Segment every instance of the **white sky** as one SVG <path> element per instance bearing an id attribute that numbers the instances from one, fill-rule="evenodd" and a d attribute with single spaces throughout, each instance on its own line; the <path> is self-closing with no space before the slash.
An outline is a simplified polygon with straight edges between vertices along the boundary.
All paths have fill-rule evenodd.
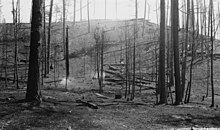
<path id="1" fill-rule="evenodd" d="M 135 0 L 117 0 L 118 1 L 117 18 L 120 19 L 131 19 L 135 17 Z M 105 17 L 105 0 L 89 0 L 90 4 L 90 19 L 104 19 Z M 21 22 L 29 22 L 30 20 L 30 14 L 31 4 L 32 0 L 20 0 L 21 4 Z M 2 18 L 4 17 L 6 20 L 6 22 L 12 22 L 12 12 L 11 14 L 12 8 L 12 0 L 1 0 L 2 2 Z M 148 17 L 148 9 L 150 6 L 150 13 L 149 18 L 151 22 L 157 22 L 156 7 L 156 2 L 159 9 L 160 0 L 147 0 L 147 13 L 146 20 Z M 107 0 L 107 19 L 115 19 L 116 17 L 116 8 L 115 4 L 116 0 L 111 0 Z M 68 15 L 67 20 L 72 21 L 73 19 L 73 9 L 74 11 L 73 2 L 75 0 L 66 0 L 66 3 L 69 3 L 70 7 L 67 7 L 68 11 Z M 146 0 L 138 0 L 138 17 L 143 19 L 144 15 L 144 1 Z M 87 0 L 82 0 L 83 12 L 83 19 L 87 21 L 87 10 L 86 6 L 87 4 Z M 76 0 L 77 2 L 76 11 L 77 9 L 76 16 L 76 20 L 79 20 L 80 13 L 79 9 L 80 5 L 80 0 Z M 62 1 L 64 0 L 54 0 L 54 4 L 57 4 L 62 10 Z M 214 0 L 215 9 L 217 12 L 218 8 L 218 4 L 220 0 Z M 49 5 L 50 1 L 51 0 L 46 0 L 46 5 Z M 182 1 L 183 0 L 179 0 L 180 6 L 181 8 Z M 208 5 L 209 0 L 206 0 L 207 7 Z M 158 10 L 158 18 L 159 16 L 160 11 Z M 166 3 L 171 0 L 165 0 Z M 47 10 L 49 10 L 49 6 L 47 6 Z M 194 0 L 194 1 L 196 5 L 196 0 Z M 180 15 L 180 20 L 181 18 L 181 13 Z M 204 1 L 202 0 L 197 0 L 200 1 Z M 15 2 L 18 0 L 14 0 Z M 62 17 L 60 16 L 58 15 L 58 17 Z M 55 20 L 55 18 L 52 19 Z M 158 20 L 159 22 L 159 17 Z"/>
<path id="2" fill-rule="evenodd" d="M 134 5 L 135 7 L 135 0 L 117 0 L 118 1 L 117 18 L 120 19 L 127 19 L 134 18 L 135 14 L 134 12 L 135 10 Z M 93 19 L 104 19 L 105 17 L 105 0 L 89 0 L 90 2 L 90 18 Z M 24 22 L 29 22 L 30 18 L 31 0 L 20 0 L 21 4 L 21 21 Z M 4 17 L 6 20 L 6 22 L 12 22 L 12 12 L 11 14 L 12 8 L 12 0 L 1 0 L 2 2 L 2 18 Z M 107 19 L 115 19 L 116 17 L 116 9 L 115 2 L 116 0 L 107 0 Z M 155 22 L 156 18 L 156 13 L 155 9 L 156 1 L 158 0 L 147 0 L 149 4 L 148 4 L 147 7 L 148 9 L 148 5 L 150 6 L 150 19 L 154 19 Z M 139 7 L 138 11 L 138 16 L 143 19 L 144 11 L 144 0 L 138 0 L 138 7 Z M 70 7 L 68 9 L 68 20 L 72 21 L 73 17 L 73 0 L 66 0 L 67 3 L 70 3 Z M 83 19 L 87 20 L 87 8 L 85 7 L 87 3 L 87 0 L 82 0 L 83 12 Z M 79 0 L 77 0 L 76 10 L 78 10 L 76 13 L 76 19 L 79 20 L 80 11 L 79 10 L 80 4 Z M 54 0 L 54 4 L 57 4 L 62 10 L 62 0 Z M 47 5 L 49 5 L 50 0 L 46 0 Z M 49 7 L 46 8 L 49 10 Z M 147 15 L 146 18 L 148 17 Z"/>

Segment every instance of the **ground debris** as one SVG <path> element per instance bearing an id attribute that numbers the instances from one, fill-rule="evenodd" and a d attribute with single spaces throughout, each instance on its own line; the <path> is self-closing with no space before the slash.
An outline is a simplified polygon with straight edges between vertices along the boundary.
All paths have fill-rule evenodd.
<path id="1" fill-rule="evenodd" d="M 98 109 L 98 106 L 96 104 L 83 100 L 76 100 L 77 103 L 81 103 L 93 109 Z"/>

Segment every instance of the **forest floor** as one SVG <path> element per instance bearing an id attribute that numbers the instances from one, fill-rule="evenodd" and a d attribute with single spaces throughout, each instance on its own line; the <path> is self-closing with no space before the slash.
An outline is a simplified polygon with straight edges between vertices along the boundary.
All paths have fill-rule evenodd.
<path id="1" fill-rule="evenodd" d="M 71 76 L 69 80 L 67 90 L 64 86 L 65 82 L 64 78 L 60 78 L 54 82 L 53 73 L 48 78 L 44 79 L 44 84 L 41 89 L 43 100 L 40 106 L 35 106 L 30 103 L 19 103 L 18 101 L 25 98 L 26 88 L 26 84 L 20 84 L 21 89 L 16 90 L 14 84 L 8 83 L 9 88 L 5 89 L 3 80 L 0 84 L 0 130 L 22 130 L 26 129 L 35 130 L 94 130 L 120 130 L 171 129 L 186 129 L 213 128 L 220 129 L 220 88 L 218 87 L 219 81 L 219 62 L 216 62 L 215 66 L 216 70 L 215 77 L 215 106 L 212 108 L 209 107 L 211 103 L 210 92 L 208 97 L 203 99 L 206 93 L 206 80 L 203 78 L 206 72 L 205 65 L 200 65 L 194 68 L 192 93 L 191 96 L 190 103 L 176 106 L 171 104 L 171 97 L 168 97 L 169 103 L 168 105 L 155 105 L 156 98 L 154 89 L 142 88 L 141 93 L 138 87 L 135 95 L 135 99 L 132 101 L 127 101 L 127 98 L 115 99 L 115 94 L 117 93 L 121 86 L 105 86 L 102 95 L 97 94 L 98 92 L 98 84 L 96 79 L 92 79 L 91 74 L 85 75 L 86 78 L 83 77 L 83 70 L 78 67 L 83 64 L 81 59 L 74 59 L 72 65 Z M 97 108 L 87 105 L 80 101 L 84 101 L 93 105 L 97 106 Z M 63 72 L 62 67 L 59 72 Z"/>
<path id="2" fill-rule="evenodd" d="M 98 86 L 96 79 L 90 78 L 96 74 L 92 72 L 92 68 L 96 68 L 88 61 L 93 61 L 87 57 L 85 66 L 82 65 L 84 64 L 83 56 L 86 51 L 79 52 L 80 58 L 73 58 L 70 62 L 70 81 L 68 81 L 67 91 L 64 86 L 65 82 L 61 76 L 64 76 L 64 64 L 58 65 L 60 76 L 58 76 L 56 84 L 50 81 L 55 80 L 52 72 L 48 79 L 44 79 L 44 84 L 41 88 L 41 92 L 43 97 L 43 101 L 39 106 L 35 106 L 31 103 L 25 103 L 17 102 L 25 98 L 26 88 L 26 84 L 20 84 L 21 89 L 15 89 L 15 85 L 11 83 L 8 84 L 8 88 L 4 89 L 4 81 L 0 81 L 0 130 L 83 130 L 121 130 L 172 129 L 183 129 L 216 128 L 220 128 L 220 86 L 220 62 L 216 61 L 214 65 L 215 71 L 214 77 L 215 83 L 215 106 L 212 108 L 209 107 L 211 103 L 211 97 L 203 98 L 206 93 L 206 75 L 207 71 L 206 63 L 193 67 L 193 82 L 190 103 L 176 106 L 171 104 L 171 99 L 169 96 L 169 105 L 155 105 L 155 92 L 151 89 L 143 89 L 140 93 L 137 89 L 134 101 L 127 101 L 127 98 L 115 99 L 115 94 L 121 86 L 105 86 L 102 95 L 97 94 Z M 83 101 L 97 106 L 97 108 L 92 107 L 80 102 Z M 83 46 L 82 42 L 76 41 L 72 43 L 78 43 L 78 46 Z M 11 68 L 10 77 L 13 77 L 12 66 Z M 83 68 L 85 67 L 86 75 L 84 75 Z M 85 34 L 79 31 L 77 34 Z M 114 33 L 115 37 L 120 33 Z M 85 41 L 90 41 L 91 37 L 87 36 L 89 40 Z M 112 24 L 113 27 L 120 24 L 117 23 L 116 25 Z M 119 59 L 119 57 L 114 57 L 114 59 Z M 25 72 L 22 68 L 20 72 Z M 85 28 L 87 26 L 79 26 Z M 88 29 L 80 29 L 84 31 Z M 111 40 L 115 40 L 111 36 Z M 84 80 L 83 76 L 87 77 Z M 123 22 L 120 23 L 124 26 Z M 20 57 L 22 60 L 24 57 Z M 13 48 L 9 46 L 8 48 Z"/>
<path id="3" fill-rule="evenodd" d="M 0 92 L 0 130 L 22 130 L 26 129 L 41 130 L 79 130 L 99 129 L 102 130 L 124 130 L 159 129 L 187 129 L 192 128 L 196 129 L 201 128 L 220 128 L 220 109 L 217 105 L 213 108 L 209 108 L 210 102 L 208 97 L 203 102 L 201 98 L 197 98 L 192 96 L 191 103 L 176 106 L 172 105 L 155 105 L 155 96 L 153 90 L 143 90 L 141 93 L 137 92 L 133 101 L 128 101 L 124 98 L 120 99 L 115 99 L 115 94 L 114 89 L 106 87 L 104 93 L 101 95 L 97 94 L 97 88 L 89 88 L 87 87 L 77 88 L 67 91 L 62 87 L 52 88 L 46 87 L 42 89 L 43 100 L 40 106 L 34 106 L 30 103 L 19 103 L 15 101 L 25 98 L 26 89 L 15 90 L 17 89 L 2 89 Z M 79 100 L 88 102 L 98 106 L 99 108 L 89 107 L 84 104 L 79 102 Z M 85 85 L 80 78 L 77 82 Z M 218 98 L 216 98 L 218 104 L 220 103 Z"/>

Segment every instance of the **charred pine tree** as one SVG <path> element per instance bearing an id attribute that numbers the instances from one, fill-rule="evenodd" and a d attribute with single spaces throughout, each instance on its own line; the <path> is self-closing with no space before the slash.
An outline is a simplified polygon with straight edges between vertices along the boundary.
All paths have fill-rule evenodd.
<path id="1" fill-rule="evenodd" d="M 90 17 L 89 4 L 89 0 L 87 0 L 87 10 L 88 22 L 88 33 L 90 33 Z"/>
<path id="2" fill-rule="evenodd" d="M 41 42 L 40 44 L 41 39 L 42 21 L 43 4 L 43 0 L 32 0 L 32 13 L 31 28 L 31 32 L 30 51 L 29 64 L 28 79 L 26 95 L 26 101 L 35 101 L 39 104 L 41 101 L 40 81 L 39 62 L 39 49 Z"/>
<path id="3" fill-rule="evenodd" d="M 144 35 L 145 30 L 145 26 L 146 14 L 146 7 L 147 1 L 145 0 L 144 11 L 144 16 L 143 23 L 143 27 L 142 30 L 143 28 L 142 34 L 142 38 Z"/>
<path id="4" fill-rule="evenodd" d="M 51 33 L 51 25 L 52 19 L 53 5 L 53 0 L 50 1 L 50 5 L 49 20 L 48 30 L 47 43 L 47 64 L 46 62 L 47 66 L 46 64 L 47 68 L 47 74 L 49 74 L 49 73 L 50 68 L 49 70 L 50 63 L 50 48 L 51 44 L 50 46 L 51 42 L 50 44 L 51 39 L 50 41 Z"/>
<path id="5" fill-rule="evenodd" d="M 137 30 L 138 26 L 138 22 L 137 24 L 138 20 L 138 5 L 137 0 L 135 0 L 135 16 L 136 20 L 135 18 L 134 29 L 134 36 L 133 51 L 133 78 L 132 87 L 131 100 L 133 100 L 135 95 L 135 88 L 136 82 L 135 84 L 136 80 L 135 77 L 136 79 L 136 72 L 135 74 L 136 70 L 136 41 L 138 34 L 138 30 L 137 32 L 138 28 Z"/>
<path id="6" fill-rule="evenodd" d="M 200 13 L 200 18 L 201 24 L 200 28 L 201 42 L 201 55 L 203 61 L 204 58 L 204 34 L 203 36 L 204 32 L 204 23 L 205 25 L 204 17 L 205 9 L 205 5 L 202 4 L 202 1 L 200 5 L 201 7 L 201 11 L 204 13 Z"/>
<path id="7" fill-rule="evenodd" d="M 187 98 L 186 103 L 189 103 L 190 98 L 191 94 L 192 80 L 193 67 L 193 63 L 195 55 L 195 19 L 194 8 L 194 4 L 193 0 L 191 1 L 192 13 L 191 23 L 192 25 L 192 40 L 191 51 L 191 55 L 190 70 L 190 74 L 189 85 L 188 87 L 190 88 L 187 88 L 188 92 L 187 93 Z"/>
<path id="8" fill-rule="evenodd" d="M 159 103 L 162 104 L 167 104 L 167 88 L 165 82 L 165 2 L 166 1 L 162 0 L 160 2 L 160 12 L 161 10 L 160 17 L 160 38 L 159 55 L 159 77 L 157 78 L 161 79 L 159 81 L 159 88 L 161 89 L 160 92 L 160 99 Z"/>
<path id="9" fill-rule="evenodd" d="M 100 52 L 101 50 L 100 55 L 100 65 L 101 69 L 100 67 L 101 71 L 100 69 L 101 73 L 100 71 L 101 75 L 99 83 L 100 81 L 100 93 L 104 92 L 103 91 L 103 78 L 104 80 L 103 74 L 103 70 L 104 64 L 103 66 L 104 60 L 104 42 L 105 38 L 104 37 L 104 33 L 105 33 L 103 29 L 101 35 L 101 41 L 102 39 L 101 44 L 101 48 Z"/>
<path id="10" fill-rule="evenodd" d="M 210 6 L 209 4 L 210 8 L 210 16 L 211 14 L 210 19 L 210 23 L 211 31 L 210 29 L 211 33 L 210 31 L 211 38 L 210 36 L 211 44 L 211 75 L 210 73 L 211 77 L 211 90 L 212 94 L 211 92 L 212 96 L 212 100 L 211 105 L 210 107 L 214 107 L 214 88 L 213 73 L 213 54 L 214 44 L 213 29 L 214 20 L 212 19 L 214 18 L 213 15 L 214 11 L 213 6 L 213 0 L 210 0 Z"/>
<path id="11" fill-rule="evenodd" d="M 73 18 L 73 23 L 75 26 L 76 18 L 76 0 L 74 0 L 74 10 L 73 15 L 74 13 Z"/>
<path id="12" fill-rule="evenodd" d="M 171 24 L 172 28 L 173 37 L 172 42 L 173 42 L 174 58 L 174 64 L 175 80 L 175 97 L 176 95 L 175 105 L 179 105 L 182 101 L 182 89 L 180 83 L 180 75 L 179 58 L 179 38 L 178 33 L 179 15 L 178 6 L 179 4 L 178 0 L 172 0 L 171 3 L 171 7 L 173 12 L 172 15 L 172 26 Z"/>
<path id="13" fill-rule="evenodd" d="M 185 84 L 186 80 L 186 63 L 188 55 L 188 48 L 187 50 L 189 35 L 188 36 L 189 30 L 189 24 L 190 8 L 190 0 L 187 0 L 187 11 L 185 30 L 186 28 L 185 33 L 185 40 L 183 54 L 182 70 L 182 99 L 184 96 L 185 86 L 186 82 Z"/>
<path id="14" fill-rule="evenodd" d="M 96 57 L 95 55 L 96 59 L 96 74 L 98 75 L 94 76 L 98 79 L 99 87 L 99 92 L 101 93 L 102 92 L 102 88 L 101 84 L 100 80 L 101 82 L 100 77 L 100 68 L 101 54 L 100 39 L 100 35 L 99 31 L 100 31 L 98 27 L 97 27 L 94 33 L 94 38 L 96 42 Z"/>
<path id="15" fill-rule="evenodd" d="M 125 63 L 126 61 L 125 66 L 125 76 L 126 74 L 125 81 L 125 98 L 127 98 L 128 90 L 128 43 L 127 39 L 128 35 L 127 37 L 128 33 L 127 32 L 128 28 L 127 30 L 127 24 L 125 24 L 126 28 L 125 26 Z"/>
<path id="16" fill-rule="evenodd" d="M 65 52 L 65 58 L 66 72 L 66 90 L 68 85 L 67 83 L 69 82 L 67 82 L 69 77 L 69 39 L 68 32 L 69 28 L 67 26 L 66 31 L 66 43 L 65 50 L 66 54 Z"/>
<path id="17" fill-rule="evenodd" d="M 47 72 L 50 70 L 46 70 L 50 67 L 47 67 L 47 51 L 46 36 L 46 8 L 45 1 L 47 0 L 44 0 L 43 3 L 43 33 L 42 37 L 43 45 L 42 44 L 43 48 L 44 60 L 44 76 L 46 79 L 47 76 Z"/>
<path id="18" fill-rule="evenodd" d="M 170 42 L 169 46 L 170 52 L 169 50 L 170 55 L 168 61 L 169 59 L 169 72 L 168 70 L 169 74 L 169 82 L 170 86 L 173 86 L 174 84 L 174 56 L 173 41 L 173 32 L 172 34 L 173 26 L 172 27 L 173 19 L 172 21 L 173 13 L 173 9 L 171 6 L 170 13 L 170 18 L 171 30 L 170 34 L 171 32 L 170 38 Z M 172 0 L 170 0 L 170 1 L 172 5 Z"/>
<path id="19" fill-rule="evenodd" d="M 16 85 L 17 89 L 19 88 L 18 81 L 18 44 L 17 40 L 18 34 L 18 22 L 17 24 L 18 16 L 18 11 L 17 7 L 15 8 L 14 0 L 12 0 L 12 4 L 13 12 L 12 10 L 13 15 L 13 19 L 14 31 L 14 40 L 15 44 L 14 49 L 14 84 L 16 81 Z"/>

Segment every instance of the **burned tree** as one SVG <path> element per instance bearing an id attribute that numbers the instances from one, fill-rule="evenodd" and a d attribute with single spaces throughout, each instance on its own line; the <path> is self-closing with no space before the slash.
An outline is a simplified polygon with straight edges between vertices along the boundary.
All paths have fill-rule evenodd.
<path id="1" fill-rule="evenodd" d="M 160 4 L 161 9 L 161 13 L 160 17 L 161 15 L 160 28 L 160 46 L 159 50 L 160 48 L 159 55 L 159 81 L 160 97 L 160 102 L 158 103 L 162 104 L 165 103 L 166 105 L 167 101 L 167 88 L 165 82 L 165 1 L 163 0 L 161 0 L 161 6 Z"/>
<path id="2" fill-rule="evenodd" d="M 29 101 L 37 101 L 38 103 L 41 101 L 40 82 L 39 62 L 39 50 L 41 37 L 42 21 L 43 4 L 43 0 L 32 0 L 32 11 L 31 30 L 31 34 L 30 49 L 29 64 L 28 79 L 26 95 L 26 100 Z"/>

